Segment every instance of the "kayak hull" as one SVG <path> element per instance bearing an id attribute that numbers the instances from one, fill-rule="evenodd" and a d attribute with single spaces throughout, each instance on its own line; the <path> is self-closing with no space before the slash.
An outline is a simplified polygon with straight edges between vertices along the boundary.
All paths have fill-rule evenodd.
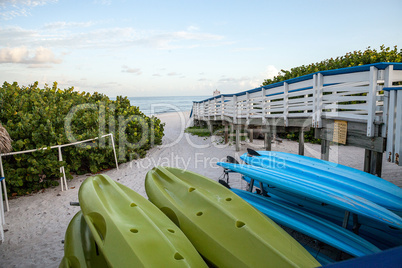
<path id="1" fill-rule="evenodd" d="M 98 175 L 86 179 L 82 184 L 79 190 L 79 200 L 84 219 L 88 226 L 100 251 L 109 265 L 116 267 L 207 267 L 201 257 L 187 238 L 176 225 L 172 222 L 157 208 L 145 198 L 127 187 L 114 181 L 105 175 Z"/>
<path id="2" fill-rule="evenodd" d="M 223 267 L 266 267 L 268 263 L 274 267 L 316 267 L 320 264 L 295 240 L 276 224 L 255 209 L 235 194 L 215 181 L 192 172 L 174 168 L 157 167 L 147 173 L 145 184 L 146 191 L 150 201 L 152 202 L 164 212 L 180 227 L 203 257 L 214 266 Z"/>

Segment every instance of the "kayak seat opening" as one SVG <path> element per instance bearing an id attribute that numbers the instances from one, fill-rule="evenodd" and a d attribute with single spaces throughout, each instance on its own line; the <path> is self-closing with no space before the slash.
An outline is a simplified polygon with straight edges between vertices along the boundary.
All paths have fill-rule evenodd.
<path id="1" fill-rule="evenodd" d="M 203 214 L 203 212 L 199 212 L 195 214 L 198 216 L 202 216 Z"/>
<path id="2" fill-rule="evenodd" d="M 89 226 L 93 226 L 93 227 L 96 231 L 97 232 L 92 235 L 98 235 L 101 241 L 103 242 L 106 236 L 106 222 L 102 215 L 96 212 L 92 212 L 88 214 L 88 219 L 90 220 L 86 222 Z"/>
<path id="3" fill-rule="evenodd" d="M 190 187 L 188 191 L 188 192 L 192 192 L 197 189 L 193 187 Z"/>
<path id="4" fill-rule="evenodd" d="M 159 209 L 173 222 L 176 226 L 180 228 L 180 224 L 177 216 L 173 210 L 167 207 L 163 207 Z"/>
<path id="5" fill-rule="evenodd" d="M 130 232 L 133 233 L 138 233 L 139 232 L 138 229 L 134 228 L 130 229 Z"/>
<path id="6" fill-rule="evenodd" d="M 241 228 L 246 225 L 244 222 L 240 221 L 236 221 L 236 224 L 235 224 L 237 228 Z"/>
<path id="7" fill-rule="evenodd" d="M 184 258 L 180 253 L 176 252 L 174 256 L 174 259 L 179 260 L 183 260 Z"/>
<path id="8" fill-rule="evenodd" d="M 172 229 L 167 229 L 170 233 L 174 233 L 176 232 Z"/>

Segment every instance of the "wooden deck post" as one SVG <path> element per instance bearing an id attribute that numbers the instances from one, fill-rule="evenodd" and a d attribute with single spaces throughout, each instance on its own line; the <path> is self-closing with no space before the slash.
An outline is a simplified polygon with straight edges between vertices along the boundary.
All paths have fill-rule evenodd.
<path id="1" fill-rule="evenodd" d="M 212 136 L 213 132 L 213 125 L 211 121 L 208 121 L 207 124 L 208 130 L 211 134 Z"/>
<path id="2" fill-rule="evenodd" d="M 267 151 L 271 151 L 272 149 L 271 145 L 272 141 L 272 135 L 273 134 L 265 132 L 267 133 L 264 133 L 264 149 Z"/>
<path id="3" fill-rule="evenodd" d="M 381 177 L 382 173 L 382 165 L 383 153 L 373 151 L 366 149 L 365 148 L 364 165 L 364 172 L 365 172 Z"/>
<path id="4" fill-rule="evenodd" d="M 299 143 L 298 154 L 300 155 L 304 155 L 304 129 L 302 126 L 299 131 Z"/>
<path id="5" fill-rule="evenodd" d="M 236 152 L 240 151 L 240 125 L 235 125 L 235 140 L 236 146 L 235 144 L 236 150 Z"/>
<path id="6" fill-rule="evenodd" d="M 249 137 L 250 142 L 253 142 L 253 129 L 249 129 L 248 131 Z"/>
<path id="7" fill-rule="evenodd" d="M 330 141 L 323 139 L 321 139 L 321 159 L 324 160 L 328 161 L 329 159 L 329 155 Z"/>
<path id="8" fill-rule="evenodd" d="M 228 142 L 228 126 L 225 122 L 224 127 L 224 143 L 227 144 Z"/>

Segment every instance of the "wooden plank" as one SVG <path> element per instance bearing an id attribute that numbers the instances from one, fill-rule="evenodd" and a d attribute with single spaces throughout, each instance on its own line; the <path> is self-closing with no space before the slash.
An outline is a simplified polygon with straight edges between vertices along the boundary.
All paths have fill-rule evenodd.
<path id="1" fill-rule="evenodd" d="M 346 145 L 350 145 L 378 152 L 384 152 L 385 148 L 385 146 L 386 138 L 382 137 L 368 137 L 360 132 L 352 131 L 348 129 Z M 321 132 L 319 138 L 322 139 L 332 140 L 333 138 L 333 129 L 328 129 L 322 128 L 320 132 Z"/>
<path id="2" fill-rule="evenodd" d="M 369 77 L 369 72 L 367 71 L 365 72 L 359 72 L 343 74 L 336 75 L 324 76 L 324 82 L 325 84 L 329 84 L 343 82 L 349 82 L 364 81 L 368 81 Z"/>

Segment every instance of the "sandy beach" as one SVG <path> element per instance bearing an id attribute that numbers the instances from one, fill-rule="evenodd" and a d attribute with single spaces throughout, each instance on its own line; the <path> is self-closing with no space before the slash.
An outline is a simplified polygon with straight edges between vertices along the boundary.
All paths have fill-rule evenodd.
<path id="1" fill-rule="evenodd" d="M 78 201 L 78 190 L 82 182 L 91 174 L 79 176 L 74 176 L 74 180 L 68 181 L 69 190 L 61 192 L 60 187 L 51 188 L 39 193 L 10 200 L 10 211 L 5 213 L 5 240 L 0 246 L 0 267 L 58 267 L 64 254 L 62 241 L 69 222 L 80 207 L 69 206 L 71 201 Z M 223 145 L 221 137 L 202 138 L 183 133 L 185 128 L 189 123 L 189 113 L 180 113 L 162 114 L 158 116 L 162 121 L 166 123 L 163 144 L 150 150 L 145 158 L 120 165 L 119 169 L 108 170 L 102 173 L 127 186 L 146 197 L 144 185 L 145 174 L 153 167 L 158 165 L 179 167 L 199 173 L 217 181 L 223 175 L 222 168 L 217 166 L 216 162 L 225 160 L 228 155 L 233 156 L 239 160 L 240 155 L 244 153 L 248 147 L 258 150 L 263 150 L 263 141 L 255 139 L 253 143 L 243 142 L 240 152 L 236 152 L 234 144 Z M 331 146 L 330 153 L 330 161 L 338 163 L 362 170 L 363 166 L 364 149 L 348 146 Z M 383 178 L 397 185 L 402 188 L 402 168 L 394 164 L 386 162 L 384 158 L 383 171 Z M 297 153 L 298 147 L 297 142 L 283 140 L 283 143 L 272 143 L 272 150 L 293 153 Z M 320 145 L 314 145 L 305 143 L 305 155 L 320 158 Z M 231 187 L 245 189 L 246 183 L 240 179 L 240 175 L 230 174 Z"/>

